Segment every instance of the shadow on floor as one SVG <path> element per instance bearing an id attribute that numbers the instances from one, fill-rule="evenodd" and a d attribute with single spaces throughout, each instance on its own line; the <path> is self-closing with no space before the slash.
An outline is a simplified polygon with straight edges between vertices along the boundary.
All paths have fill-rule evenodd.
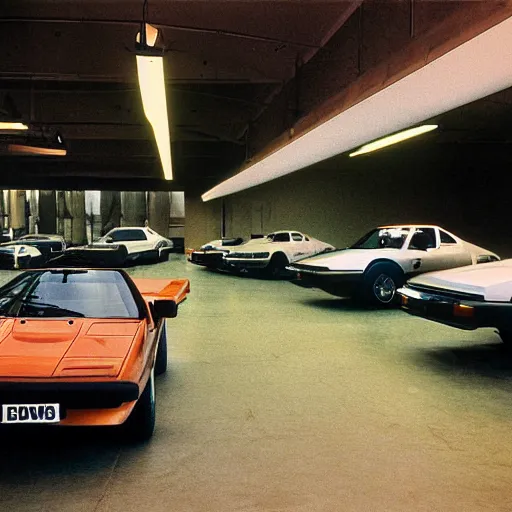
<path id="1" fill-rule="evenodd" d="M 440 372 L 445 373 L 473 375 L 490 378 L 512 380 L 512 351 L 502 343 L 494 343 L 490 342 L 485 344 L 472 345 L 464 347 L 442 347 L 434 349 L 425 349 L 420 352 L 418 356 L 420 362 L 429 366 L 434 370 Z"/>

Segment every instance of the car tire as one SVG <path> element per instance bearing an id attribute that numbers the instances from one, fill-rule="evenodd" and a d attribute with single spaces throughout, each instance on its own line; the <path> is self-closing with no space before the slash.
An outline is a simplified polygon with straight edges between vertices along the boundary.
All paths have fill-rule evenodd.
<path id="1" fill-rule="evenodd" d="M 164 262 L 169 261 L 169 251 L 167 250 L 160 250 L 159 252 L 158 261 L 160 262 Z"/>
<path id="2" fill-rule="evenodd" d="M 160 332 L 158 346 L 155 361 L 155 375 L 161 375 L 167 371 L 167 335 L 166 322 L 164 318 L 162 327 Z"/>
<path id="3" fill-rule="evenodd" d="M 271 259 L 265 270 L 267 277 L 276 279 L 280 277 L 283 273 L 286 267 L 289 263 L 288 259 L 284 253 L 279 252 L 272 255 Z"/>
<path id="4" fill-rule="evenodd" d="M 140 396 L 131 414 L 124 424 L 125 433 L 128 440 L 135 443 L 148 441 L 152 436 L 154 431 L 156 416 L 156 407 L 154 377 L 154 371 L 152 370 L 149 378 L 143 392 Z"/>
<path id="5" fill-rule="evenodd" d="M 397 297 L 396 291 L 404 284 L 405 278 L 402 270 L 392 263 L 381 262 L 373 265 L 366 271 L 363 280 L 362 293 L 360 297 L 364 303 L 374 306 L 384 307 L 388 307 L 396 303 Z"/>

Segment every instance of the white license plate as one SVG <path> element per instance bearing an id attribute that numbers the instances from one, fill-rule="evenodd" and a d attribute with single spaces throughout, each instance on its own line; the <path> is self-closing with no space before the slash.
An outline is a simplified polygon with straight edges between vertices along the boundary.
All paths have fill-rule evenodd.
<path id="1" fill-rule="evenodd" d="M 1 423 L 7 423 L 11 424 L 16 423 L 58 423 L 60 420 L 60 404 L 52 403 L 54 404 L 2 404 L 2 418 Z"/>

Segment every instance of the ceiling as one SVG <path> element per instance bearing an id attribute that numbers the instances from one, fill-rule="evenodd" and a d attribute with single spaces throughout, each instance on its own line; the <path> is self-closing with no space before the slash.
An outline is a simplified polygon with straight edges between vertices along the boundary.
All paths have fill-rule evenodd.
<path id="1" fill-rule="evenodd" d="M 0 43 L 4 49 L 0 63 L 0 108 L 11 117 L 17 116 L 34 126 L 57 130 L 68 144 L 67 157 L 15 157 L 2 154 L 0 136 L 0 187 L 16 186 L 16 176 L 24 176 L 41 188 L 91 188 L 94 181 L 112 189 L 123 179 L 123 189 L 154 189 L 168 187 L 200 194 L 234 172 L 251 156 L 250 132 L 260 119 L 267 117 L 272 125 L 276 99 L 311 61 L 320 77 L 326 68 L 337 66 L 339 55 L 345 55 L 352 65 L 361 67 L 361 59 L 372 41 L 375 47 L 383 47 L 393 20 L 400 18 L 400 37 L 395 37 L 398 49 L 410 35 L 407 23 L 413 7 L 411 0 L 396 0 L 393 4 L 383 0 L 366 0 L 366 41 L 352 35 L 361 29 L 360 0 L 149 0 L 148 21 L 161 29 L 166 49 L 165 66 L 175 181 L 164 182 L 151 129 L 143 114 L 136 73 L 134 43 L 142 15 L 143 0 L 2 0 L 0 15 Z M 511 142 L 512 92 L 508 90 L 437 118 L 442 128 L 429 136 L 434 142 Z M 440 5 L 449 3 L 417 0 L 417 24 L 427 16 L 418 9 L 427 5 L 433 23 L 440 19 Z M 318 83 L 318 90 L 307 91 L 312 107 L 334 91 L 328 80 Z M 275 108 L 280 116 L 297 116 L 292 100 Z M 269 131 L 266 144 L 276 136 Z M 478 3 L 452 1 L 453 5 Z M 375 52 L 366 59 L 373 64 Z"/>
<path id="2" fill-rule="evenodd" d="M 0 42 L 5 50 L 0 63 L 0 93 L 14 105 L 25 121 L 57 129 L 68 145 L 68 155 L 60 162 L 16 156 L 17 165 L 28 165 L 37 175 L 38 169 L 50 178 L 63 175 L 79 177 L 128 177 L 136 179 L 160 179 L 161 172 L 152 133 L 142 112 L 133 48 L 142 15 L 142 1 L 113 0 L 78 2 L 70 0 L 8 0 L 0 19 Z M 264 113 L 272 99 L 295 74 L 297 63 L 309 62 L 358 7 L 360 1 L 283 1 L 149 0 L 148 20 L 161 29 L 166 50 L 165 68 L 176 187 L 204 189 L 240 165 L 246 157 L 246 133 L 249 125 Z M 1 157 L 4 164 L 13 161 L 13 157 Z"/>

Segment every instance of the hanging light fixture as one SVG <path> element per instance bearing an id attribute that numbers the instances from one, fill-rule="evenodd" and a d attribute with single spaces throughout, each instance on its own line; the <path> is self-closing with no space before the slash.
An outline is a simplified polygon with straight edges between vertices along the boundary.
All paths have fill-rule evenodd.
<path id="1" fill-rule="evenodd" d="M 136 37 L 136 57 L 139 86 L 145 115 L 153 129 L 164 174 L 166 180 L 172 180 L 172 169 L 171 148 L 167 108 L 163 62 L 163 51 L 155 46 L 159 35 L 159 30 L 146 22 L 148 0 L 144 0 L 143 19 L 140 30 Z"/>

